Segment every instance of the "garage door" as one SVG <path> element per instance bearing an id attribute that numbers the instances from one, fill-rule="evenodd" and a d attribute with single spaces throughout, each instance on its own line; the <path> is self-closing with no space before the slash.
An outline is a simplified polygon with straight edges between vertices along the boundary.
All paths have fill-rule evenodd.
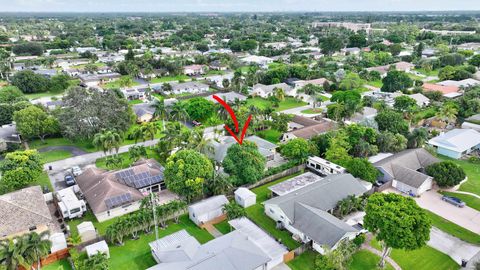
<path id="1" fill-rule="evenodd" d="M 412 193 L 416 194 L 416 189 L 410 186 L 398 181 L 394 181 L 396 182 L 396 184 L 395 188 L 404 193 L 405 193 L 409 194 L 407 193 L 414 192 Z"/>

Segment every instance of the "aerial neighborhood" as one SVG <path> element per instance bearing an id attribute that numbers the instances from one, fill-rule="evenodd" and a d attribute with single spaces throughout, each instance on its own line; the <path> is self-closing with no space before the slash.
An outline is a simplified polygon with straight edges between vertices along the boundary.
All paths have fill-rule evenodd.
<path id="1" fill-rule="evenodd" d="M 383 12 L 224 13 L 220 12 L 178 13 L 5 13 L 0 18 L 0 270 L 34 269 L 59 270 L 214 270 L 367 270 L 382 269 L 427 270 L 480 269 L 480 12 L 471 11 L 446 12 Z"/>

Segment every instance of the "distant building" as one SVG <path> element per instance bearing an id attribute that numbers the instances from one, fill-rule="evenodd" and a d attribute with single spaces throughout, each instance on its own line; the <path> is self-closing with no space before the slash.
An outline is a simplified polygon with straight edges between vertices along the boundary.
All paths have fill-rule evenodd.
<path id="1" fill-rule="evenodd" d="M 282 83 L 270 85 L 266 85 L 258 83 L 253 86 L 251 93 L 252 96 L 259 96 L 263 98 L 267 98 L 274 95 L 274 90 L 277 89 L 281 89 L 284 91 L 285 95 L 291 95 L 292 87 L 285 83 Z"/>
<path id="2" fill-rule="evenodd" d="M 186 66 L 182 69 L 184 70 L 184 74 L 189 76 L 193 76 L 205 74 L 205 66 L 203 65 L 188 65 L 190 66 Z"/>
<path id="3" fill-rule="evenodd" d="M 336 123 L 330 120 L 324 119 L 319 120 L 315 120 L 300 116 L 296 115 L 294 117 L 289 125 L 293 130 L 287 132 L 282 135 L 281 140 L 282 142 L 286 142 L 293 139 L 298 138 L 302 138 L 308 140 L 317 135 L 325 133 L 336 128 Z"/>
<path id="4" fill-rule="evenodd" d="M 429 144 L 436 148 L 437 153 L 456 159 L 458 159 L 474 151 L 480 150 L 480 132 L 473 129 L 454 129 L 452 130 L 433 138 L 429 140 L 428 144 Z"/>
<path id="5" fill-rule="evenodd" d="M 208 92 L 209 88 L 210 87 L 206 84 L 202 83 L 193 81 L 189 82 L 184 82 L 186 83 L 173 84 L 172 86 L 172 90 L 171 94 L 182 94 L 187 93 L 194 94 Z"/>

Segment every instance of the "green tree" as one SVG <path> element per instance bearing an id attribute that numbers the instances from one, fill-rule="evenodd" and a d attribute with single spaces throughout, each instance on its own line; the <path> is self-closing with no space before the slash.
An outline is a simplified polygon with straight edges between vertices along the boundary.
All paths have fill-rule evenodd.
<path id="1" fill-rule="evenodd" d="M 445 161 L 432 164 L 426 167 L 426 173 L 434 178 L 435 182 L 441 187 L 450 187 L 454 186 L 458 184 L 465 179 L 466 175 L 463 168 L 451 161 Z"/>
<path id="2" fill-rule="evenodd" d="M 213 166 L 210 160 L 205 155 L 193 150 L 180 150 L 168 158 L 164 173 L 165 177 L 165 182 L 168 189 L 184 197 L 189 201 L 202 195 L 204 181 L 210 181 L 213 175 Z"/>
<path id="3" fill-rule="evenodd" d="M 415 250 L 425 246 L 430 238 L 430 234 L 431 222 L 425 210 L 419 207 L 413 199 L 392 193 L 375 193 L 370 196 L 365 210 L 366 214 L 364 218 L 364 224 L 365 228 L 372 232 L 383 245 L 383 250 L 381 259 L 379 265 L 384 268 L 384 262 L 389 253 L 392 248 L 407 250 Z"/>
<path id="4" fill-rule="evenodd" d="M 20 90 L 15 86 L 7 86 L 0 89 L 0 103 L 10 103 L 28 100 Z"/>
<path id="5" fill-rule="evenodd" d="M 475 54 L 477 55 L 473 55 L 468 61 L 469 64 L 477 67 L 480 67 L 480 54 Z"/>
<path id="6" fill-rule="evenodd" d="M 136 161 L 143 157 L 147 157 L 147 150 L 145 146 L 141 145 L 134 145 L 129 148 L 128 153 L 131 160 Z"/>
<path id="7" fill-rule="evenodd" d="M 410 112 L 414 111 L 417 107 L 416 100 L 406 95 L 401 95 L 403 96 L 399 96 L 394 99 L 394 109 L 401 112 Z"/>
<path id="8" fill-rule="evenodd" d="M 36 150 L 27 150 L 23 151 L 17 151 L 6 154 L 4 161 L 0 163 L 0 172 L 2 173 L 2 177 L 0 180 L 0 193 L 4 193 L 22 188 L 34 182 L 43 170 L 40 156 Z"/>
<path id="9" fill-rule="evenodd" d="M 367 160 L 369 159 L 361 158 L 353 158 L 347 162 L 346 166 L 345 166 L 348 172 L 350 173 L 355 177 L 357 177 L 372 183 L 374 183 L 379 175 L 379 171 Z"/>
<path id="10" fill-rule="evenodd" d="M 50 80 L 49 86 L 49 90 L 54 93 L 58 93 L 62 92 L 67 89 L 70 85 L 69 82 L 70 78 L 68 75 L 64 74 L 60 74 L 52 77 Z"/>
<path id="11" fill-rule="evenodd" d="M 110 130 L 105 130 L 101 132 L 96 134 L 95 135 L 92 142 L 94 146 L 95 146 L 103 151 L 106 156 L 107 154 L 108 153 L 112 153 L 113 149 L 117 154 L 123 139 L 123 138 L 120 133 Z"/>
<path id="12" fill-rule="evenodd" d="M 46 112 L 38 107 L 34 106 L 30 106 L 26 108 L 21 110 L 14 113 L 13 118 L 16 123 L 17 131 L 26 139 L 30 139 L 34 137 L 39 137 L 43 143 L 45 136 L 54 134 L 59 133 L 60 130 L 58 120 L 54 116 L 50 115 Z"/>
<path id="13" fill-rule="evenodd" d="M 186 102 L 185 109 L 189 116 L 192 120 L 203 121 L 209 118 L 213 115 L 214 111 L 214 103 L 202 97 L 198 97 L 190 99 Z"/>
<path id="14" fill-rule="evenodd" d="M 37 74 L 30 70 L 23 70 L 25 71 L 20 71 L 16 73 L 12 78 L 12 85 L 16 86 L 24 93 L 32 93 L 43 92 L 47 91 L 50 84 L 48 79 L 41 75 Z"/>
<path id="15" fill-rule="evenodd" d="M 380 152 L 392 152 L 394 153 L 399 152 L 406 149 L 407 147 L 407 139 L 402 135 L 397 133 L 397 134 L 387 131 L 385 131 L 378 134 L 376 143 Z"/>
<path id="16" fill-rule="evenodd" d="M 240 185 L 257 182 L 263 175 L 264 169 L 265 171 L 266 159 L 259 152 L 256 144 L 248 141 L 243 141 L 243 145 L 235 144 L 228 148 L 227 153 L 223 161 L 223 165 L 225 172 L 229 174 L 233 179 L 236 185 Z"/>
<path id="17" fill-rule="evenodd" d="M 280 153 L 285 157 L 290 160 L 292 160 L 296 162 L 301 163 L 305 162 L 310 155 L 314 155 L 316 152 L 316 148 L 314 144 L 302 138 L 295 138 L 280 146 Z"/>
<path id="18" fill-rule="evenodd" d="M 404 72 L 395 70 L 392 70 L 388 72 L 386 77 L 381 80 L 383 84 L 381 88 L 381 91 L 386 92 L 393 92 L 400 91 L 404 92 L 409 88 L 413 86 L 413 82 L 411 78 Z"/>
<path id="19" fill-rule="evenodd" d="M 231 220 L 239 218 L 244 217 L 246 216 L 246 212 L 244 208 L 239 205 L 234 201 L 233 201 L 226 204 L 222 207 L 224 212 L 227 216 L 228 220 Z"/>
<path id="20" fill-rule="evenodd" d="M 329 54 L 327 55 L 332 55 L 334 52 L 338 51 L 343 47 L 343 43 L 341 39 L 335 36 L 330 36 L 326 38 L 321 42 L 321 46 L 322 53 Z"/>
<path id="21" fill-rule="evenodd" d="M 404 136 L 408 134 L 409 127 L 408 122 L 404 120 L 402 114 L 391 110 L 383 110 L 375 116 L 375 120 L 378 125 L 378 129 L 381 131 L 387 131 L 391 132 L 395 134 L 398 133 L 404 135 Z"/>

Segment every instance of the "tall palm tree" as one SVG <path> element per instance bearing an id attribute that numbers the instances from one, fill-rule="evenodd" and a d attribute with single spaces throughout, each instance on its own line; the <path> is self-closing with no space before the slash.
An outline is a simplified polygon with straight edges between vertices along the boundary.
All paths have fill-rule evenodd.
<path id="1" fill-rule="evenodd" d="M 27 260 L 31 262 L 31 263 L 36 262 L 37 264 L 37 270 L 41 270 L 41 264 L 40 262 L 42 258 L 48 255 L 51 247 L 51 241 L 47 239 L 49 234 L 48 231 L 40 234 L 33 232 L 25 236 L 26 241 L 28 246 L 26 250 L 26 254 Z"/>
<path id="2" fill-rule="evenodd" d="M 118 152 L 120 145 L 123 140 L 122 136 L 118 133 L 114 131 L 110 130 L 107 131 L 104 131 L 100 133 L 95 134 L 93 141 L 93 143 L 96 147 L 101 148 L 105 155 L 109 152 L 111 152 L 114 148 L 117 154 L 118 154 Z"/>
<path id="3" fill-rule="evenodd" d="M 200 128 L 195 128 L 191 130 L 190 135 L 188 139 L 188 143 L 187 148 L 193 149 L 199 152 L 204 154 L 208 154 L 213 152 L 213 147 L 211 144 L 212 139 L 206 138 L 205 139 L 204 132 L 204 128 L 198 127 Z"/>
<path id="4" fill-rule="evenodd" d="M 274 91 L 274 96 L 280 101 L 286 100 L 285 99 L 285 93 L 284 89 L 280 88 L 276 88 L 272 91 Z"/>
<path id="5" fill-rule="evenodd" d="M 165 129 L 166 114 L 166 107 L 163 99 L 155 101 L 155 102 L 152 107 L 155 109 L 153 116 L 155 118 L 160 118 L 162 121 L 163 129 Z"/>
<path id="6" fill-rule="evenodd" d="M 135 144 L 137 143 L 139 139 L 143 139 L 141 140 L 145 141 L 144 131 L 143 131 L 141 126 L 135 126 L 132 132 L 131 131 L 131 135 L 133 139 Z"/>
<path id="7" fill-rule="evenodd" d="M 188 116 L 188 114 L 183 103 L 181 102 L 176 102 L 171 108 L 170 115 L 174 120 L 186 122 L 186 120 Z"/>
<path id="8" fill-rule="evenodd" d="M 158 128 L 156 124 L 154 123 L 145 123 L 142 127 L 145 138 L 146 137 L 150 138 L 151 140 L 155 139 L 155 136 L 158 131 Z"/>
<path id="9" fill-rule="evenodd" d="M 16 238 L 14 239 L 10 239 L 0 242 L 0 262 L 5 265 L 7 270 L 17 270 L 18 266 L 22 266 L 27 269 L 30 268 L 30 264 L 27 260 L 24 255 L 25 251 L 28 246 L 26 242 L 21 239 L 23 238 Z"/>

